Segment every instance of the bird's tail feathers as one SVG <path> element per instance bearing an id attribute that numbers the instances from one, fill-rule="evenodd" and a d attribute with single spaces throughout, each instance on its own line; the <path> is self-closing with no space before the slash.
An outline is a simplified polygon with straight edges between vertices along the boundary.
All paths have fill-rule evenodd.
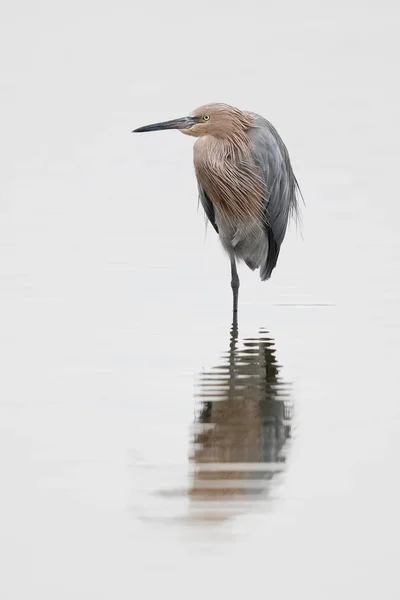
<path id="1" fill-rule="evenodd" d="M 268 237 L 268 241 L 269 245 L 268 250 L 268 255 L 266 260 L 260 268 L 260 277 L 262 281 L 268 280 L 271 276 L 272 272 L 276 266 L 279 255 L 280 249 L 280 245 L 277 244 L 271 232 L 269 232 Z"/>

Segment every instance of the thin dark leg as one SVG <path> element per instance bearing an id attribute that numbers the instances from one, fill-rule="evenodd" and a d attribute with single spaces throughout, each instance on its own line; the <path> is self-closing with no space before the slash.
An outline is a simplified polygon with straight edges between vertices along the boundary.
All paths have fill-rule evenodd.
<path id="1" fill-rule="evenodd" d="M 233 315 L 234 323 L 238 324 L 237 323 L 238 299 L 238 294 L 240 282 L 236 266 L 235 258 L 232 254 L 230 258 L 231 264 L 231 285 L 233 293 Z"/>

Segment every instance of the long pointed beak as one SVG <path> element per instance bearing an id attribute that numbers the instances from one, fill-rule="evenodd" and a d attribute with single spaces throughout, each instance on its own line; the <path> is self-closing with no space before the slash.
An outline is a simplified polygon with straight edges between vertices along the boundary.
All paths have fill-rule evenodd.
<path id="1" fill-rule="evenodd" d="M 197 123 L 196 118 L 188 116 L 172 120 L 159 123 L 152 124 L 140 127 L 132 131 L 136 133 L 141 132 L 146 132 L 162 130 L 171 129 L 177 129 L 181 130 L 190 128 Z"/>

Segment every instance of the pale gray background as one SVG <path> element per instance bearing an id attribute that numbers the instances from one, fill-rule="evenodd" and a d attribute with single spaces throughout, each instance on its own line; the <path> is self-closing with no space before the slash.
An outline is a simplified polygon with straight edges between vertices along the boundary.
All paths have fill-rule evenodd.
<path id="1" fill-rule="evenodd" d="M 400 377 L 398 141 L 399 137 L 398 2 L 339 1 L 155 2 L 112 1 L 25 2 L 2 3 L 0 23 L 1 98 L 0 309 L 0 528 L 1 600 L 180 598 L 270 596 L 278 599 L 398 598 Z M 307 203 L 302 237 L 292 227 L 271 282 L 261 284 L 256 274 L 242 268 L 240 337 L 255 336 L 262 326 L 270 330 L 285 380 L 292 381 L 297 423 L 288 467 L 274 503 L 221 524 L 192 527 L 183 519 L 189 509 L 185 498 L 167 500 L 153 491 L 187 487 L 187 470 L 196 376 L 217 363 L 228 348 L 231 298 L 228 263 L 211 228 L 205 239 L 203 215 L 198 211 L 191 153 L 192 141 L 176 132 L 132 136 L 129 130 L 146 123 L 180 116 L 209 101 L 224 101 L 262 114 L 273 122 L 286 142 Z"/>

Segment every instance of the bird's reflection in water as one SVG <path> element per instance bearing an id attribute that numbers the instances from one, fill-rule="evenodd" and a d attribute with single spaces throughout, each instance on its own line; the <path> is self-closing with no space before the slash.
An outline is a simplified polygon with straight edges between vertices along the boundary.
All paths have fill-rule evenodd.
<path id="1" fill-rule="evenodd" d="M 279 374 L 281 368 L 276 359 L 274 342 L 267 331 L 261 330 L 258 338 L 246 338 L 239 348 L 237 325 L 232 324 L 230 346 L 224 363 L 201 375 L 197 388 L 198 409 L 195 419 L 191 457 L 192 472 L 189 493 L 191 501 L 192 516 L 215 518 L 225 516 L 232 509 L 235 514 L 242 504 L 253 503 L 255 499 L 266 498 L 278 476 L 285 468 L 288 440 L 291 435 L 292 403 L 289 384 L 284 382 Z"/>

